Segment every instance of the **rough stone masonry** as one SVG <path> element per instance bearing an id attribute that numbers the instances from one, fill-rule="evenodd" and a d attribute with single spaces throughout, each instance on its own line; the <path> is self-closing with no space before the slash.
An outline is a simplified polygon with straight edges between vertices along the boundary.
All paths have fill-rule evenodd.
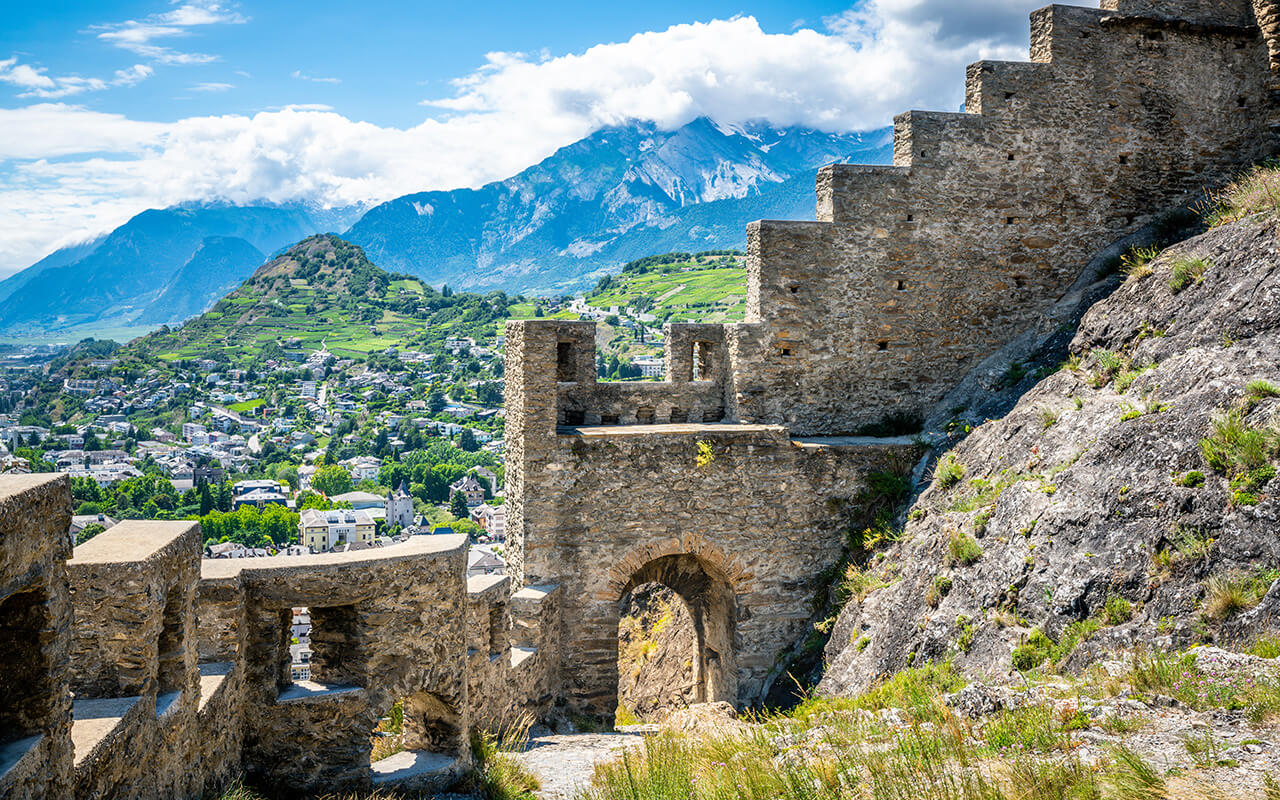
<path id="1" fill-rule="evenodd" d="M 469 733 L 520 713 L 612 713 L 616 698 L 617 602 L 640 583 L 661 582 L 683 597 L 695 622 L 698 698 L 746 704 L 761 697 L 777 673 L 777 657 L 805 631 L 820 574 L 835 562 L 869 475 L 908 466 L 918 453 L 911 438 L 859 438 L 877 423 L 922 417 L 969 369 L 1014 336 L 1071 284 L 1091 255 L 1277 149 L 1273 67 L 1280 43 L 1275 0 L 1104 0 L 1100 10 L 1053 5 L 1032 14 L 1030 63 L 980 62 L 967 70 L 965 114 L 912 111 L 897 118 L 893 167 L 829 166 L 818 177 L 818 222 L 758 222 L 749 227 L 747 321 L 737 325 L 667 325 L 667 381 L 653 384 L 597 384 L 592 324 L 542 320 L 508 325 L 507 456 L 511 581 L 465 581 L 465 539 L 423 536 L 399 547 L 355 553 L 200 565 L 198 530 L 190 523 L 122 523 L 69 554 L 70 486 L 59 476 L 0 477 L 0 798 L 187 797 L 216 794 L 238 776 L 293 794 L 389 787 L 417 791 L 443 787 L 467 768 Z M 289 680 L 289 623 L 293 607 L 311 609 L 315 680 Z M 370 730 L 399 701 L 405 713 L 406 752 L 371 763 Z"/>

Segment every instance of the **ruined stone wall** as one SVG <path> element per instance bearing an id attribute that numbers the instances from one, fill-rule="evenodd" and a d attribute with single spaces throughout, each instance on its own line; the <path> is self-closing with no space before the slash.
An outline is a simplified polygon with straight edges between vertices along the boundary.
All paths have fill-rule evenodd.
<path id="1" fill-rule="evenodd" d="M 565 429 L 557 436 L 545 417 L 524 437 L 523 462 L 508 461 L 508 472 L 521 488 L 519 512 L 509 514 L 508 545 L 526 583 L 548 582 L 562 586 L 562 620 L 568 634 L 562 644 L 564 693 L 572 709 L 609 717 L 616 708 L 619 600 L 633 585 L 650 580 L 672 587 L 689 605 L 699 631 L 703 699 L 748 703 L 761 696 L 776 657 L 802 635 L 822 573 L 839 558 L 850 513 L 868 472 L 913 463 L 917 448 L 909 441 L 806 443 L 793 441 L 785 429 L 773 426 L 707 425 L 608 426 Z M 518 340 L 527 353 L 535 340 L 553 347 L 555 331 L 535 322 L 511 325 L 508 343 Z M 538 387 L 538 369 L 516 375 L 508 368 L 508 386 Z M 709 444 L 715 460 L 700 468 L 696 463 L 700 441 Z"/>
<path id="2" fill-rule="evenodd" d="M 1032 63 L 980 62 L 968 68 L 966 114 L 911 111 L 896 119 L 894 167 L 830 166 L 818 175 L 818 223 L 760 221 L 748 227 L 748 321 L 726 331 L 733 357 L 728 415 L 737 421 L 786 424 L 796 433 L 845 433 L 895 414 L 920 414 L 955 385 L 962 375 L 1028 325 L 1035 314 L 1062 294 L 1094 253 L 1202 190 L 1226 181 L 1235 170 L 1277 152 L 1267 46 L 1253 24 L 1248 0 L 1188 0 L 1184 2 L 1133 0 L 1115 12 L 1053 5 L 1032 15 Z M 1158 9 L 1161 19 L 1131 16 Z"/>
<path id="3" fill-rule="evenodd" d="M 195 594 L 201 546 L 200 530 L 197 523 L 125 521 L 76 548 L 68 566 L 75 625 L 71 657 L 71 687 L 75 695 L 76 796 L 83 797 L 140 796 L 192 796 L 203 790 L 203 781 L 189 767 L 199 759 L 195 720 L 199 697 L 199 678 L 196 666 Z M 145 770 L 119 755 L 126 745 L 148 754 Z"/>
<path id="4" fill-rule="evenodd" d="M 527 588 L 513 593 L 507 576 L 476 576 L 468 579 L 467 621 L 468 651 L 467 675 L 472 727 L 500 735 L 530 722 L 544 719 L 551 710 L 556 694 L 559 662 L 558 589 Z"/>
<path id="5" fill-rule="evenodd" d="M 215 797 L 240 778 L 290 796 L 389 787 L 412 792 L 445 789 L 469 769 L 471 718 L 502 721 L 510 712 L 545 715 L 554 697 L 560 626 L 556 587 L 528 587 L 512 594 L 505 578 L 473 598 L 477 611 L 483 605 L 485 645 L 501 653 L 484 674 L 474 701 L 468 685 L 468 598 L 465 578 L 467 541 L 463 536 L 422 536 L 384 550 L 260 560 L 200 561 L 200 526 L 189 522 L 124 522 L 77 548 L 69 562 L 70 487 L 65 477 L 0 476 L 0 745 L 0 798 Z M 299 605 L 312 611 L 313 682 L 289 680 L 290 609 Z M 370 739 L 375 726 L 397 701 L 403 703 L 405 753 L 370 764 Z"/>
<path id="6" fill-rule="evenodd" d="M 18 800 L 70 797 L 73 782 L 72 711 L 67 660 L 72 630 L 65 562 L 71 548 L 67 534 L 71 516 L 70 482 L 65 476 L 29 475 L 0 478 L 0 797 Z"/>
<path id="7" fill-rule="evenodd" d="M 369 769 L 370 737 L 377 722 L 396 703 L 426 692 L 452 711 L 456 737 L 448 754 L 464 757 L 466 700 L 464 668 L 465 537 L 419 537 L 392 549 L 278 559 L 205 561 L 204 582 L 216 584 L 203 594 L 212 600 L 226 582 L 236 582 L 245 599 L 238 665 L 244 698 L 243 769 L 254 781 L 304 791 L 368 789 L 372 781 Z M 311 609 L 313 662 L 311 683 L 292 683 L 289 674 L 289 629 L 294 606 Z M 226 618 L 235 613 L 234 604 L 223 601 L 221 611 L 209 609 L 208 616 Z"/>

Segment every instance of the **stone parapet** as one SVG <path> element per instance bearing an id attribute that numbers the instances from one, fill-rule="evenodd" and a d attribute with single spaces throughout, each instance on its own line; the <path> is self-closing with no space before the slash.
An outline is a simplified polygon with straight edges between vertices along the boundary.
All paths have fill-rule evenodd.
<path id="1" fill-rule="evenodd" d="M 70 551 L 71 494 L 66 476 L 31 475 L 11 476 L 0 476 L 0 798 L 58 798 L 71 796 L 73 782 L 72 707 L 67 659 L 72 635 L 70 598 L 65 563 Z"/>

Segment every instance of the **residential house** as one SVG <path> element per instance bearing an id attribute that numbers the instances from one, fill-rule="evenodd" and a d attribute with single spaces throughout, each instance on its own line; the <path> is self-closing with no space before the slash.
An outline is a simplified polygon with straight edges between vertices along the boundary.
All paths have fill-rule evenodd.
<path id="1" fill-rule="evenodd" d="M 475 507 L 484 503 L 485 497 L 484 487 L 476 479 L 473 475 L 469 474 L 449 485 L 451 498 L 454 492 L 461 491 L 465 496 L 468 507 Z"/>
<path id="2" fill-rule="evenodd" d="M 373 541 L 375 530 L 375 522 L 366 510 L 340 509 L 324 511 L 312 509 L 302 511 L 299 523 L 300 542 L 311 548 L 312 552 L 324 552 L 332 550 L 341 545 L 360 542 L 368 543 Z"/>

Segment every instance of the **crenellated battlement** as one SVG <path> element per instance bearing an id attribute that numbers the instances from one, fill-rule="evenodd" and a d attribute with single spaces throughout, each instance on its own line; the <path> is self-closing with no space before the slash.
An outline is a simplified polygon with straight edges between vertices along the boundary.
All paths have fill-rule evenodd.
<path id="1" fill-rule="evenodd" d="M 662 582 L 686 601 L 695 630 L 694 693 L 699 700 L 758 701 L 778 675 L 779 656 L 812 630 L 812 600 L 862 511 L 873 476 L 907 474 L 922 452 L 912 438 L 860 439 L 855 432 L 888 419 L 925 415 L 968 372 L 1027 328 L 1077 280 L 1093 256 L 1279 149 L 1280 0 L 1103 0 L 1101 10 L 1053 5 L 1032 13 L 1030 62 L 977 62 L 965 72 L 965 112 L 910 111 L 896 118 L 893 166 L 832 165 L 818 172 L 816 222 L 761 221 L 748 226 L 747 319 L 736 325 L 666 325 L 667 376 L 664 382 L 607 383 L 596 380 L 595 323 L 536 320 L 508 323 L 506 386 L 508 578 L 467 578 L 464 537 L 422 537 L 382 550 L 253 561 L 199 561 L 199 529 L 191 523 L 122 523 L 72 552 L 67 537 L 72 497 L 65 476 L 0 477 L 0 798 L 213 796 L 241 776 L 275 789 L 302 794 L 390 786 L 416 791 L 442 788 L 468 767 L 470 731 L 557 709 L 610 716 L 616 707 L 619 602 L 641 582 Z M 371 763 L 370 732 L 397 702 L 404 711 L 404 753 Z M 290 623 L 295 607 L 311 613 L 311 679 L 293 680 Z"/>
<path id="2" fill-rule="evenodd" d="M 200 529 L 197 523 L 125 521 L 69 552 L 70 488 L 65 476 L 0 477 L 0 578 L 5 692 L 0 697 L 0 798 L 212 797 L 243 776 L 258 785 L 298 794 L 364 790 L 379 785 L 420 792 L 447 788 L 470 769 L 470 730 L 497 727 L 509 708 L 541 718 L 553 702 L 551 663 L 558 663 L 558 593 L 555 586 L 510 593 L 505 578 L 479 590 L 467 583 L 465 536 L 420 536 L 387 548 L 337 554 L 202 562 Z M 404 708 L 403 754 L 371 762 L 371 732 L 397 702 Z M 311 619 L 311 679 L 294 681 L 290 668 L 291 625 L 294 608 L 307 608 Z M 485 671 L 474 672 L 472 612 L 484 619 Z"/>

